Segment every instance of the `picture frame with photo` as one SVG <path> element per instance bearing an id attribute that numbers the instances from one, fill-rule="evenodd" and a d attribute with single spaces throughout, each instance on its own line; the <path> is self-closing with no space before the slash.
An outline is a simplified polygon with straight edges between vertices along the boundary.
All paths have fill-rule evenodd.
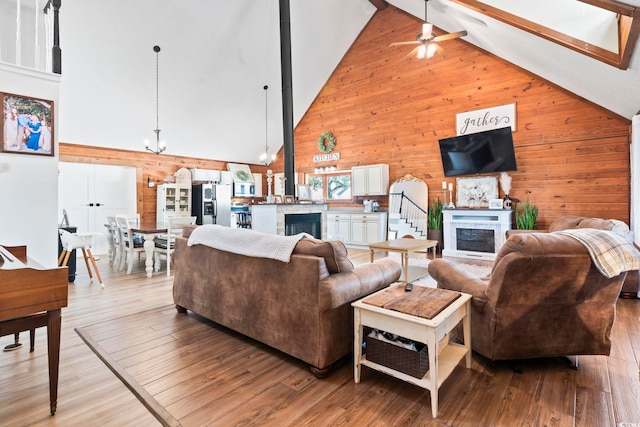
<path id="1" fill-rule="evenodd" d="M 273 198 L 275 204 L 282 204 L 283 202 L 282 196 L 280 195 L 274 195 Z"/>
<path id="2" fill-rule="evenodd" d="M 284 203 L 287 204 L 293 204 L 295 202 L 294 197 L 293 195 L 284 195 Z"/>
<path id="3" fill-rule="evenodd" d="M 3 119 L 0 124 L 2 139 L 0 143 L 0 152 L 33 155 L 54 156 L 55 145 L 54 136 L 54 101 L 8 93 L 0 93 L 3 111 Z"/>
<path id="4" fill-rule="evenodd" d="M 501 199 L 491 199 L 489 202 L 489 209 L 503 209 L 503 200 Z"/>

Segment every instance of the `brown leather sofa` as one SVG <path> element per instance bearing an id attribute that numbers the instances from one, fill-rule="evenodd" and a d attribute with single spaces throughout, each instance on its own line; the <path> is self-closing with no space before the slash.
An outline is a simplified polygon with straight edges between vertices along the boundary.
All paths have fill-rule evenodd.
<path id="1" fill-rule="evenodd" d="M 401 273 L 400 263 L 387 259 L 354 267 L 347 257 L 347 250 L 341 242 L 329 242 L 305 238 L 298 242 L 288 263 L 272 259 L 245 256 L 212 248 L 204 245 L 187 246 L 188 228 L 182 237 L 176 239 L 173 258 L 175 269 L 173 291 L 174 301 L 179 312 L 191 311 L 306 362 L 317 377 L 325 376 L 332 364 L 353 350 L 353 313 L 351 303 L 398 280 Z"/>
<path id="2" fill-rule="evenodd" d="M 601 274 L 593 264 L 585 246 L 570 236 L 554 233 L 530 233 L 510 235 L 497 255 L 490 276 L 481 280 L 445 259 L 434 260 L 428 265 L 429 274 L 438 282 L 438 287 L 472 294 L 471 330 L 473 350 L 492 360 L 505 360 L 593 354 L 608 355 L 611 347 L 610 334 L 615 317 L 617 298 L 627 273 L 623 273 L 610 279 Z"/>
<path id="3" fill-rule="evenodd" d="M 587 228 L 591 228 L 617 232 L 619 235 L 627 236 L 630 231 L 629 227 L 623 222 L 618 220 L 584 217 L 580 216 L 567 215 L 558 218 L 551 223 L 548 230 L 509 230 L 506 234 L 507 239 L 511 235 L 519 233 L 542 232 L 552 232 L 572 229 Z M 638 271 L 629 271 L 621 290 L 620 296 L 627 298 L 635 298 L 640 297 L 640 276 Z"/>

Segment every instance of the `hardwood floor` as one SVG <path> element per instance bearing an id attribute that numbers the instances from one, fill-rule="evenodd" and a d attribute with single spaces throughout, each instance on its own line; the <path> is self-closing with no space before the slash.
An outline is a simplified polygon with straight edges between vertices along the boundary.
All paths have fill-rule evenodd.
<path id="1" fill-rule="evenodd" d="M 428 392 L 364 367 L 361 384 L 353 383 L 352 362 L 348 357 L 327 379 L 318 380 L 310 374 L 303 363 L 217 326 L 200 321 L 189 331 L 195 341 L 200 334 L 212 334 L 216 339 L 200 339 L 185 368 L 202 377 L 200 390 L 188 390 L 176 385 L 155 397 L 161 402 L 164 397 L 171 413 L 183 426 L 257 424 L 276 425 L 457 426 L 496 425 L 615 426 L 623 422 L 640 424 L 640 300 L 620 300 L 613 330 L 613 349 L 610 357 L 581 356 L 579 371 L 570 370 L 559 358 L 522 362 L 523 374 L 514 374 L 510 363 L 493 363 L 474 353 L 472 370 L 459 366 L 440 389 L 440 415 L 436 421 L 431 418 Z M 49 416 L 48 376 L 45 328 L 37 329 L 35 353 L 28 353 L 28 345 L 17 351 L 0 353 L 0 423 L 4 426 L 148 426 L 160 424 L 81 339 L 74 329 L 150 310 L 160 311 L 156 335 L 177 333 L 176 318 L 172 308 L 171 281 L 162 271 L 147 279 L 142 265 L 135 266 L 133 275 L 113 271 L 104 255 L 98 263 L 106 288 L 90 283 L 83 263 L 78 263 L 78 278 L 69 287 L 69 307 L 63 309 L 59 396 L 56 416 Z M 144 340 L 139 331 L 124 334 L 111 332 L 110 350 L 120 358 L 120 363 L 131 370 L 134 358 L 124 350 Z M 135 355 L 135 378 L 158 375 L 157 357 L 165 352 L 163 343 Z M 349 249 L 353 263 L 368 262 L 368 252 Z M 220 362 L 220 371 L 203 373 L 203 360 Z M 0 337 L 0 348 L 14 341 L 13 337 Z M 28 333 L 22 333 L 21 342 L 28 344 Z"/>

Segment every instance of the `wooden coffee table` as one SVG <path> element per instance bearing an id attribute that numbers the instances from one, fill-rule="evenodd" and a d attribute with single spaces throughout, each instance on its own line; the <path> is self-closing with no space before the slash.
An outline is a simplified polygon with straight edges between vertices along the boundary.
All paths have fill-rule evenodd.
<path id="1" fill-rule="evenodd" d="M 360 383 L 361 366 L 364 365 L 426 389 L 430 391 L 432 414 L 435 419 L 438 413 L 438 389 L 453 371 L 460 361 L 465 357 L 467 370 L 471 368 L 471 342 L 470 323 L 471 295 L 452 291 L 415 286 L 411 292 L 405 292 L 403 284 L 384 289 L 351 304 L 354 309 L 354 381 Z M 369 360 L 362 354 L 363 332 L 364 325 L 425 344 L 428 346 L 429 369 L 422 378 L 417 378 Z M 448 343 L 440 350 L 440 341 L 462 320 L 464 344 Z M 451 294 L 458 294 L 457 298 L 451 302 Z M 420 317 L 432 313 L 433 318 Z M 438 300 L 443 301 L 439 307 Z"/>
<path id="2" fill-rule="evenodd" d="M 436 247 L 438 243 L 436 240 L 429 240 L 409 238 L 401 238 L 375 243 L 369 244 L 370 256 L 371 263 L 374 261 L 374 255 L 375 251 L 397 252 L 401 254 L 401 258 L 404 270 L 404 280 L 408 282 L 408 258 L 409 254 L 422 250 L 428 252 L 428 249 L 433 248 L 433 258 L 436 259 Z"/>

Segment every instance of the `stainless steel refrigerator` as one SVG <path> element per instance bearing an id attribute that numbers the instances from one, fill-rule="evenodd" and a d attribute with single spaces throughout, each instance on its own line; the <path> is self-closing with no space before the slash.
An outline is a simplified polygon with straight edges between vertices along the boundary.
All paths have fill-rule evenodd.
<path id="1" fill-rule="evenodd" d="M 197 184 L 192 186 L 192 216 L 196 216 L 196 224 L 200 225 L 207 224 L 216 224 L 224 226 L 230 226 L 231 216 L 230 210 L 231 204 L 231 185 L 207 183 L 202 184 Z"/>

